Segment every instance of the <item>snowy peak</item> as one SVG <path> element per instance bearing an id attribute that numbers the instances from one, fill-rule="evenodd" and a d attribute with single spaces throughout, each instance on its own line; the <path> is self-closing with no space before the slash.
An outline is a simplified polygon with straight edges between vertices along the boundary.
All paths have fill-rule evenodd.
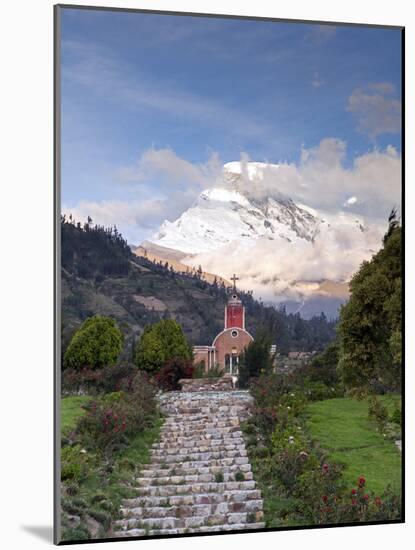
<path id="1" fill-rule="evenodd" d="M 264 239 L 274 240 L 282 239 L 288 242 L 292 242 L 299 238 L 312 241 L 318 229 L 319 220 L 307 211 L 299 207 L 290 199 L 285 198 L 281 199 L 270 198 L 262 200 L 252 199 L 245 196 L 238 191 L 220 187 L 216 187 L 202 192 L 192 207 L 185 212 L 174 222 L 165 221 L 150 241 L 156 244 L 193 254 L 215 250 L 233 241 Z"/>

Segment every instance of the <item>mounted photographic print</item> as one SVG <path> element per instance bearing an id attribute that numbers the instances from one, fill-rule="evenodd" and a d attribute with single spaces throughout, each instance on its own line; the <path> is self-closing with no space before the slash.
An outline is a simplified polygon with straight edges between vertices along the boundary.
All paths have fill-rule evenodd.
<path id="1" fill-rule="evenodd" d="M 69 6 L 55 6 L 55 123 L 56 247 L 55 544 L 235 533 L 403 522 L 403 269 L 403 28 L 365 25 Z"/>

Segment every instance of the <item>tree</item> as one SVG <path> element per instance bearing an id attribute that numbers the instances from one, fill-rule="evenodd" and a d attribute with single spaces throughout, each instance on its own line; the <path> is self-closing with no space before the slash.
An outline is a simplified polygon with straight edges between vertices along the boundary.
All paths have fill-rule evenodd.
<path id="1" fill-rule="evenodd" d="M 180 325 L 174 319 L 162 319 L 162 320 L 146 327 L 136 348 L 134 360 L 136 365 L 141 369 L 151 372 L 156 372 L 168 361 L 174 359 L 192 359 L 192 352 Z"/>
<path id="2" fill-rule="evenodd" d="M 262 373 L 271 372 L 275 358 L 271 354 L 271 338 L 267 333 L 261 332 L 245 349 L 240 357 L 239 370 L 239 377 L 238 379 L 240 387 L 248 387 L 251 378 L 257 378 Z"/>
<path id="3" fill-rule="evenodd" d="M 328 345 L 326 349 L 321 353 L 315 356 L 308 365 L 303 366 L 296 370 L 296 373 L 301 375 L 305 378 L 307 378 L 312 382 L 321 382 L 329 386 L 335 386 L 339 381 L 339 374 L 337 368 L 339 357 L 339 346 L 337 340 Z"/>
<path id="4" fill-rule="evenodd" d="M 64 355 L 64 367 L 77 369 L 85 367 L 96 368 L 113 365 L 115 364 L 122 349 L 123 337 L 114 320 L 107 317 L 95 316 L 86 319 L 79 329 L 75 333 L 72 338 Z"/>
<path id="5" fill-rule="evenodd" d="M 401 326 L 402 322 L 401 299 L 401 229 L 396 219 L 396 213 L 392 212 L 389 221 L 389 228 L 383 240 L 383 247 L 371 260 L 362 264 L 359 270 L 353 277 L 350 284 L 350 299 L 341 309 L 338 330 L 340 347 L 339 352 L 339 369 L 342 378 L 347 387 L 369 390 L 378 389 L 399 389 L 401 376 Z"/>

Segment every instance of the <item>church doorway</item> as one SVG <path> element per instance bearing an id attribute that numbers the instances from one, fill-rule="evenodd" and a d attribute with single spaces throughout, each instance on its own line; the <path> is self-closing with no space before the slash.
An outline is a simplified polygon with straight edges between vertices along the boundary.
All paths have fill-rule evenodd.
<path id="1" fill-rule="evenodd" d="M 231 354 L 227 353 L 225 356 L 225 372 L 231 374 L 238 375 L 239 371 L 239 356 L 236 348 L 232 348 L 232 352 Z"/>

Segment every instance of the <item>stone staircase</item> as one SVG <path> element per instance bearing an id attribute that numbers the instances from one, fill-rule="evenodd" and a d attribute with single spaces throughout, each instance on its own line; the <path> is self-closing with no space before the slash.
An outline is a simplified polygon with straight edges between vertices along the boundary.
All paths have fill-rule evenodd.
<path id="1" fill-rule="evenodd" d="M 160 441 L 152 446 L 151 464 L 144 467 L 137 479 L 138 498 L 124 500 L 121 511 L 124 518 L 114 522 L 115 535 L 123 537 L 228 531 L 264 528 L 261 495 L 255 484 L 240 428 L 240 421 L 247 417 L 252 400 L 248 392 L 236 391 L 215 392 L 172 392 L 161 395 L 160 400 L 161 410 L 168 416 L 162 428 Z"/>

